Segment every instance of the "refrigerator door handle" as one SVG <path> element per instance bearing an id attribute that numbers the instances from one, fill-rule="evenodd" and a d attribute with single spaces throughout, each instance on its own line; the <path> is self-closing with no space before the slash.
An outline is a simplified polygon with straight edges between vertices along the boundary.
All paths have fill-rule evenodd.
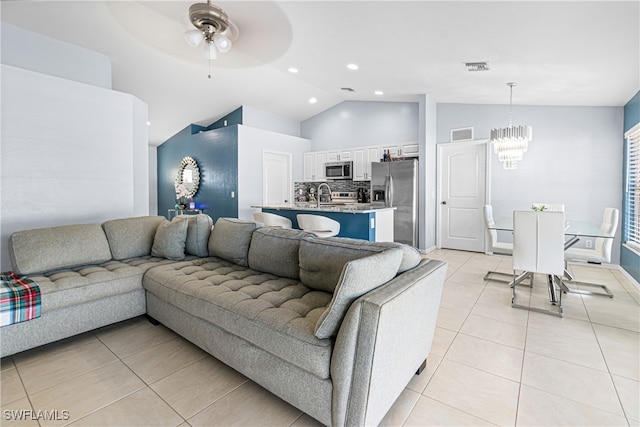
<path id="1" fill-rule="evenodd" d="M 393 207 L 393 179 L 391 175 L 388 175 L 386 179 L 386 188 L 385 190 L 387 195 L 388 195 L 385 199 L 385 206 L 388 207 Z"/>

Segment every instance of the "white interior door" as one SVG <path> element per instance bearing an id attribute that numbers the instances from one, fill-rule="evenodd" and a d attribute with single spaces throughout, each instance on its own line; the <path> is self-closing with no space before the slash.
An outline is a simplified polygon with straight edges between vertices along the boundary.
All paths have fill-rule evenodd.
<path id="1" fill-rule="evenodd" d="M 267 151 L 263 151 L 263 204 L 268 205 L 288 203 L 292 200 L 292 157 L 290 153 Z"/>
<path id="2" fill-rule="evenodd" d="M 474 141 L 468 142 L 438 144 L 438 247 L 445 248 L 483 252 L 485 236 L 483 216 L 483 206 L 486 200 L 487 176 L 487 141 Z"/>

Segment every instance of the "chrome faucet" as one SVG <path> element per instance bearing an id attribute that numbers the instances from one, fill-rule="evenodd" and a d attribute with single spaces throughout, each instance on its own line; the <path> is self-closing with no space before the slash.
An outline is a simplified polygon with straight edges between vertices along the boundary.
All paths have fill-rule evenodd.
<path id="1" fill-rule="evenodd" d="M 329 193 L 329 202 L 331 202 L 331 190 L 328 184 L 323 182 L 324 183 L 319 184 L 317 188 L 317 205 L 319 208 L 321 199 L 322 194 L 321 189 L 324 186 L 328 189 Z"/>

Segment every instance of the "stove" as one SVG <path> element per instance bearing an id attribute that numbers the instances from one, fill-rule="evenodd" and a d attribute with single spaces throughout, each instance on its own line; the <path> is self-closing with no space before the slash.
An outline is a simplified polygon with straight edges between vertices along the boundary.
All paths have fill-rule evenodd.
<path id="1" fill-rule="evenodd" d="M 331 192 L 331 203 L 336 204 L 346 204 L 357 203 L 357 192 Z"/>

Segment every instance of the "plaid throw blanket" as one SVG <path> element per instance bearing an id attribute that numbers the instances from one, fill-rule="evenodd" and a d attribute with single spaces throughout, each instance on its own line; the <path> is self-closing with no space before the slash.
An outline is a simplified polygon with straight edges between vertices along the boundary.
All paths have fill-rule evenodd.
<path id="1" fill-rule="evenodd" d="M 41 297 L 40 290 L 37 284 L 32 280 L 23 275 L 18 275 L 12 272 L 0 273 L 0 326 L 4 326 L 37 318 L 41 316 Z"/>

